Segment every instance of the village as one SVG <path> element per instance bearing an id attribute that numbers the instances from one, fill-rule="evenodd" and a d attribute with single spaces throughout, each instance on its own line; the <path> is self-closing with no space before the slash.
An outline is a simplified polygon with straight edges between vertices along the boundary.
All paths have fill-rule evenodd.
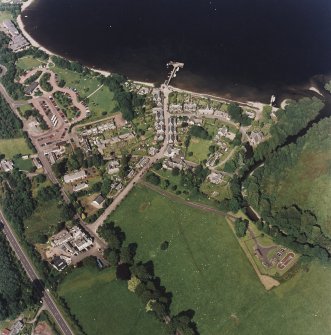
<path id="1" fill-rule="evenodd" d="M 233 175 L 241 165 L 242 158 L 246 151 L 243 143 L 248 142 L 253 148 L 269 137 L 268 130 L 272 122 L 276 122 L 275 108 L 271 106 L 251 102 L 241 103 L 215 97 L 180 90 L 170 85 L 171 80 L 185 64 L 172 62 L 167 65 L 172 67 L 166 82 L 159 87 L 154 87 L 128 81 L 125 85 L 127 89 L 142 97 L 145 102 L 143 108 L 132 121 L 126 121 L 119 112 L 90 122 L 91 111 L 87 99 L 82 99 L 75 87 L 63 85 L 62 78 L 53 69 L 54 65 L 50 59 L 34 68 L 21 72 L 18 82 L 23 85 L 27 101 L 24 106 L 18 106 L 19 116 L 23 123 L 23 130 L 27 132 L 38 153 L 30 155 L 22 155 L 13 160 L 2 158 L 0 162 L 1 171 L 10 172 L 16 167 L 23 170 L 29 161 L 32 168 L 25 172 L 44 173 L 54 182 L 59 182 L 65 199 L 74 196 L 79 214 L 80 225 L 65 229 L 50 238 L 42 255 L 60 272 L 68 265 L 74 265 L 91 254 L 101 260 L 103 243 L 97 239 L 97 230 L 110 210 L 117 205 L 140 179 L 159 161 L 166 178 L 173 170 L 185 172 L 200 166 L 208 169 L 209 173 L 200 190 L 209 198 L 220 201 L 227 195 L 229 184 Z M 76 168 L 73 163 L 65 173 L 56 173 L 63 162 L 69 161 L 78 153 L 85 157 L 85 163 Z M 2 28 L 13 41 L 21 34 L 9 20 L 3 22 Z M 236 113 L 241 113 L 248 121 L 244 124 L 233 118 Z M 93 163 L 88 164 L 89 157 L 99 160 L 98 167 Z M 29 46 L 23 43 L 18 49 L 16 45 L 14 53 Z M 231 116 L 231 108 L 238 108 Z M 95 94 L 101 86 L 89 95 Z"/>

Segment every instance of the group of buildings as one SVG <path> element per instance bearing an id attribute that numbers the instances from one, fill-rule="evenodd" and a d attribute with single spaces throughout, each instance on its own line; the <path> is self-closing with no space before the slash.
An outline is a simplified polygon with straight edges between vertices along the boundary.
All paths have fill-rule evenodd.
<path id="1" fill-rule="evenodd" d="M 23 320 L 17 320 L 13 325 L 13 326 L 9 328 L 5 328 L 2 332 L 1 334 L 4 335 L 16 335 L 20 334 L 24 327 L 24 323 Z"/>
<path id="2" fill-rule="evenodd" d="M 22 50 L 30 46 L 30 44 L 24 37 L 17 29 L 14 24 L 11 20 L 4 20 L 2 24 L 4 30 L 10 38 L 11 40 L 8 46 L 13 52 L 17 52 Z"/>
<path id="3" fill-rule="evenodd" d="M 257 132 L 253 131 L 252 131 L 248 137 L 249 142 L 253 147 L 256 146 L 264 140 L 264 134 L 260 131 Z"/>
<path id="4" fill-rule="evenodd" d="M 0 166 L 1 170 L 3 170 L 5 172 L 9 172 L 13 170 L 14 169 L 14 165 L 13 161 L 4 159 L 3 158 L 0 162 Z"/>
<path id="5" fill-rule="evenodd" d="M 87 232 L 78 226 L 75 226 L 70 229 L 65 229 L 61 231 L 57 234 L 50 238 L 50 242 L 52 250 L 53 256 L 51 263 L 56 270 L 61 271 L 67 266 L 70 265 L 74 256 L 78 256 L 82 252 L 86 251 L 93 246 L 93 241 Z"/>
<path id="6" fill-rule="evenodd" d="M 155 116 L 155 125 L 154 125 L 156 133 L 155 136 L 155 140 L 159 142 L 163 142 L 165 138 L 165 127 L 164 110 L 163 106 L 162 101 L 161 91 L 158 89 L 153 89 L 152 96 L 153 94 L 153 101 L 155 105 L 155 106 L 152 110 L 152 111 Z"/>
<path id="7" fill-rule="evenodd" d="M 198 116 L 208 116 L 212 117 L 219 118 L 229 121 L 230 120 L 230 116 L 226 112 L 212 108 L 198 108 L 197 103 L 187 102 L 183 104 L 170 104 L 169 107 L 169 112 L 172 114 L 182 114 L 187 115 L 194 114 Z"/>

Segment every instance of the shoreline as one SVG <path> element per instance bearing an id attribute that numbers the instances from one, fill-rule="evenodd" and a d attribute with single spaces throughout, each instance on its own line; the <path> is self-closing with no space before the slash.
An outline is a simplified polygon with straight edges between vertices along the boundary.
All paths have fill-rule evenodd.
<path id="1" fill-rule="evenodd" d="M 22 20 L 22 15 L 23 11 L 27 9 L 35 0 L 28 0 L 28 1 L 22 3 L 21 11 L 16 20 L 17 24 L 23 35 L 29 42 L 32 46 L 41 50 L 51 56 L 57 56 L 63 58 L 65 58 L 64 57 L 46 48 L 39 43 L 28 33 Z M 97 73 L 101 74 L 106 77 L 110 76 L 112 73 L 109 71 L 98 69 L 84 65 L 85 67 L 94 72 Z M 154 84 L 150 82 L 145 82 L 141 81 L 131 80 L 129 78 L 127 79 L 131 81 L 137 84 L 144 85 L 150 87 L 154 87 Z"/>
<path id="2" fill-rule="evenodd" d="M 23 35 L 30 43 L 34 47 L 39 49 L 51 56 L 57 56 L 62 58 L 69 59 L 62 56 L 50 50 L 43 46 L 39 43 L 28 33 L 22 20 L 22 15 L 23 11 L 27 9 L 35 0 L 28 0 L 22 4 L 21 11 L 16 20 L 17 24 Z M 266 104 L 259 101 L 242 100 L 244 101 L 232 99 L 225 98 L 221 96 L 208 93 L 203 93 L 179 88 L 173 86 L 173 91 L 180 91 L 200 96 L 208 97 L 214 99 L 223 100 L 228 102 L 232 102 L 246 105 L 253 109 L 260 108 Z M 100 69 L 98 69 L 88 66 L 84 65 L 85 67 L 94 72 L 102 75 L 106 77 L 111 76 L 112 72 Z M 132 79 L 128 78 L 128 80 L 136 84 L 146 86 L 154 89 L 155 85 L 151 82 L 146 82 Z"/>

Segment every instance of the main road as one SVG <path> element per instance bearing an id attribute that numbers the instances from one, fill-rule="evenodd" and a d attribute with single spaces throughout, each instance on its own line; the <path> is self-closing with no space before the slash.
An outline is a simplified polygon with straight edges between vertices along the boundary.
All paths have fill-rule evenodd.
<path id="1" fill-rule="evenodd" d="M 9 242 L 17 257 L 21 263 L 31 282 L 35 282 L 39 290 L 43 289 L 40 283 L 40 278 L 30 260 L 23 249 L 21 247 L 12 229 L 7 221 L 4 216 L 0 209 L 0 219 L 4 225 L 3 232 Z M 48 310 L 51 314 L 56 322 L 58 326 L 64 335 L 75 335 L 56 305 L 53 299 L 46 288 L 43 291 L 43 300 L 46 305 Z"/>

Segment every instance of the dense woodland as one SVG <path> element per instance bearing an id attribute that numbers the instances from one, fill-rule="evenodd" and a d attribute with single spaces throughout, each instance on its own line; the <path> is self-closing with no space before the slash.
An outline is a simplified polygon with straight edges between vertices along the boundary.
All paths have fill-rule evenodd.
<path id="1" fill-rule="evenodd" d="M 12 111 L 10 107 L 2 96 L 0 96 L 0 138 L 13 138 L 18 137 L 22 135 L 21 128 L 22 128 L 22 124 L 21 122 L 15 115 Z"/>
<path id="2" fill-rule="evenodd" d="M 314 96 L 313 98 L 303 98 L 298 101 L 289 101 L 286 107 L 277 111 L 277 123 L 272 124 L 270 131 L 271 138 L 267 141 L 260 143 L 254 152 L 254 159 L 257 161 L 270 156 L 276 148 L 284 144 L 289 136 L 296 135 L 307 126 L 310 121 L 315 119 L 315 118 L 324 106 L 323 102 Z"/>
<path id="3" fill-rule="evenodd" d="M 293 143 L 280 149 L 271 157 L 266 160 L 264 165 L 256 170 L 252 176 L 250 176 L 244 184 L 247 190 L 248 200 L 251 205 L 258 210 L 264 222 L 258 222 L 258 227 L 271 234 L 279 242 L 289 245 L 296 250 L 303 254 L 316 256 L 325 259 L 331 255 L 331 238 L 326 236 L 322 229 L 323 225 L 319 219 L 319 213 L 315 213 L 309 208 L 301 208 L 294 198 L 292 203 L 284 203 L 282 194 L 277 193 L 277 186 L 286 176 L 291 170 L 296 172 L 296 176 L 300 178 L 299 171 L 297 171 L 297 167 L 298 160 L 303 158 L 304 153 L 310 153 L 313 155 L 317 152 L 329 152 L 331 145 L 331 139 L 329 133 L 331 126 L 331 118 L 320 121 L 310 129 L 306 135 L 298 139 L 296 143 Z M 329 196 L 326 194 L 320 194 L 321 200 Z M 314 175 L 324 173 L 319 171 L 311 171 Z M 325 162 L 329 158 L 326 153 Z"/>
<path id="4" fill-rule="evenodd" d="M 29 178 L 26 177 L 25 174 L 14 168 L 13 173 L 0 174 L 0 180 L 2 188 L 2 206 L 5 216 L 11 223 L 15 231 L 20 238 L 20 242 L 26 250 L 45 281 L 52 287 L 56 286 L 61 275 L 55 270 L 49 266 L 47 262 L 42 261 L 39 252 L 35 249 L 34 245 L 29 244 L 25 237 L 24 220 L 28 219 L 34 212 L 38 206 L 42 206 L 47 209 L 47 201 L 58 199 L 63 221 L 74 219 L 75 212 L 72 207 L 64 205 L 61 200 L 59 188 L 55 186 L 40 187 L 35 199 L 32 194 L 32 184 Z M 44 243 L 47 237 L 41 233 L 34 238 L 40 243 Z M 45 181 L 45 176 L 36 176 L 35 178 L 41 182 Z M 62 228 L 60 222 L 58 229 Z"/>
<path id="5" fill-rule="evenodd" d="M 33 296 L 33 290 L 32 286 L 20 265 L 17 262 L 3 233 L 0 231 L 0 309 L 0 321 L 10 318 L 13 319 L 27 308 L 35 303 Z"/>
<path id="6" fill-rule="evenodd" d="M 22 99 L 24 96 L 24 89 L 22 85 L 14 81 L 18 71 L 15 64 L 18 56 L 7 48 L 9 42 L 9 38 L 2 32 L 0 32 L 0 63 L 7 68 L 7 73 L 1 77 L 0 81 L 5 87 L 8 93 L 15 99 Z"/>

